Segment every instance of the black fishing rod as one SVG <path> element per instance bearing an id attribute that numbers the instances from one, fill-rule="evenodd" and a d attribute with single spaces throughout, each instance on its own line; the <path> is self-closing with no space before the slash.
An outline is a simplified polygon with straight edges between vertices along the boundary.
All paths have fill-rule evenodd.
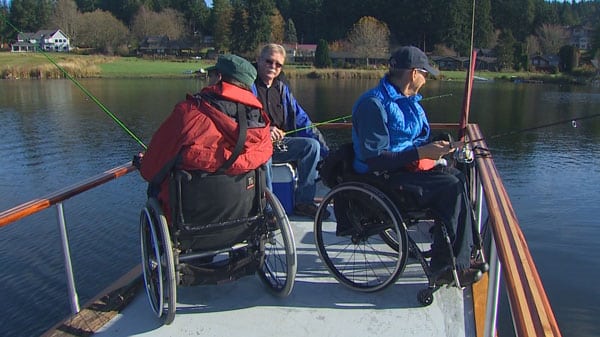
<path id="1" fill-rule="evenodd" d="M 78 81 L 73 77 L 62 67 L 46 53 L 42 50 L 36 48 L 36 51 L 40 52 L 47 60 L 55 66 L 85 94 L 88 97 L 97 105 L 130 136 L 140 145 L 146 150 L 147 146 L 113 113 L 103 104 L 90 92 Z M 13 25 L 2 14 L 2 18 L 6 24 L 8 24 L 16 33 L 23 34 L 20 30 Z"/>

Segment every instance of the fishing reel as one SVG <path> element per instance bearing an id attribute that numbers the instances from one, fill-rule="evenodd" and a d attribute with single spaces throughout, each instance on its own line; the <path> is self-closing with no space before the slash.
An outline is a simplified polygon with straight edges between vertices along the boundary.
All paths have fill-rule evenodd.
<path id="1" fill-rule="evenodd" d="M 473 162 L 474 158 L 474 155 L 472 150 L 469 145 L 470 144 L 465 143 L 455 149 L 454 154 L 454 158 L 457 162 L 465 164 L 469 164 Z"/>

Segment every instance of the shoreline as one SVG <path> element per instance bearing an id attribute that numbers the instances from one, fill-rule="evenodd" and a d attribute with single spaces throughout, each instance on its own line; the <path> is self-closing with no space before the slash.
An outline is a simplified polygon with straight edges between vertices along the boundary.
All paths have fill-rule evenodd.
<path id="1" fill-rule="evenodd" d="M 63 79 L 68 78 L 59 67 L 63 69 L 73 78 L 126 79 L 170 79 L 201 78 L 206 75 L 197 72 L 213 64 L 214 60 L 156 60 L 131 57 L 113 57 L 98 55 L 82 55 L 53 53 L 52 57 L 38 53 L 25 54 L 21 53 L 0 52 L 0 79 L 7 80 L 34 79 Z M 599 76 L 591 73 L 580 72 L 576 75 L 562 74 L 552 74 L 533 72 L 500 72 L 478 71 L 474 74 L 477 81 L 502 81 L 518 83 L 586 85 L 593 85 L 594 81 Z M 289 64 L 285 66 L 284 75 L 289 78 L 331 79 L 379 79 L 386 73 L 386 68 L 365 69 L 353 68 L 349 69 L 341 68 L 328 68 L 322 69 L 306 66 Z M 464 81 L 466 77 L 466 71 L 442 71 L 439 78 L 431 80 L 457 80 Z"/>

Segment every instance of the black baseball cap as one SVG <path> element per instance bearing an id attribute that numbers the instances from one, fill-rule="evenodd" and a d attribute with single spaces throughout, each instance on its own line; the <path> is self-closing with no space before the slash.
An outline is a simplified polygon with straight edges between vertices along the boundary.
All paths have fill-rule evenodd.
<path id="1" fill-rule="evenodd" d="M 390 68 L 399 69 L 409 69 L 418 68 L 426 70 L 429 73 L 434 76 L 439 76 L 439 71 L 429 63 L 429 60 L 425 53 L 418 48 L 413 46 L 404 46 L 396 50 L 392 55 L 389 60 Z"/>

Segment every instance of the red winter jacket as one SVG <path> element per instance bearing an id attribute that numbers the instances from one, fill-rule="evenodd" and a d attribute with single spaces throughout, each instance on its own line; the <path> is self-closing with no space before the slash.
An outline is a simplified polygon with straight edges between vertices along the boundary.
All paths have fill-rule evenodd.
<path id="1" fill-rule="evenodd" d="M 211 105 L 206 101 L 187 94 L 186 100 L 177 104 L 171 114 L 161 125 L 153 136 L 148 148 L 141 161 L 140 172 L 144 179 L 151 182 L 161 169 L 179 153 L 181 153 L 181 160 L 177 167 L 186 170 L 202 170 L 208 172 L 216 172 L 226 160 L 230 157 L 238 139 L 239 131 L 237 122 Z M 257 98 L 251 92 L 225 82 L 205 88 L 200 93 L 216 95 L 220 99 L 243 104 L 247 106 L 260 109 L 265 125 L 264 127 L 249 127 L 245 144 L 239 156 L 225 173 L 231 175 L 235 175 L 248 172 L 267 162 L 272 155 L 273 148 L 269 130 L 269 120 Z M 163 179 L 158 197 L 168 218 L 168 180 Z"/>

